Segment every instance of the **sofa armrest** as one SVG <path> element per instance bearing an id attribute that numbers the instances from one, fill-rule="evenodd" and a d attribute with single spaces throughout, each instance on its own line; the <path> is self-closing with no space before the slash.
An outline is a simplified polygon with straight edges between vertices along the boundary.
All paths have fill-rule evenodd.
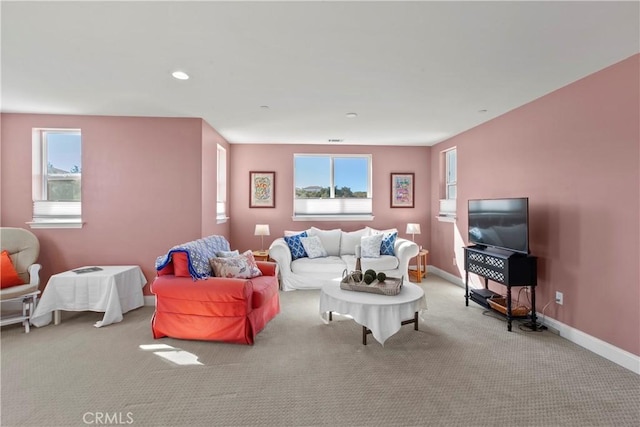
<path id="1" fill-rule="evenodd" d="M 264 276 L 277 276 L 277 271 L 278 265 L 276 262 L 260 261 L 256 261 L 256 263 L 258 267 Z"/>
<path id="2" fill-rule="evenodd" d="M 212 277 L 205 279 L 195 280 L 190 277 L 177 277 L 173 275 L 165 275 L 161 276 L 157 276 L 152 283 L 150 289 L 152 293 L 160 297 L 167 297 L 178 300 L 215 302 L 228 303 L 237 303 L 244 300 L 248 312 L 251 306 L 251 298 L 253 291 L 253 285 L 250 279 L 240 279 L 232 278 Z"/>
<path id="3" fill-rule="evenodd" d="M 411 259 L 418 255 L 419 251 L 419 247 L 415 242 L 402 238 L 398 237 L 395 242 L 394 249 L 397 259 L 398 257 L 399 264 L 398 268 L 408 279 L 408 266 Z"/>
<path id="4" fill-rule="evenodd" d="M 281 274 L 288 274 L 292 273 L 291 268 L 292 256 L 289 247 L 284 238 L 281 237 L 275 240 L 274 240 L 269 249 L 269 256 L 277 262 L 279 269 Z"/>

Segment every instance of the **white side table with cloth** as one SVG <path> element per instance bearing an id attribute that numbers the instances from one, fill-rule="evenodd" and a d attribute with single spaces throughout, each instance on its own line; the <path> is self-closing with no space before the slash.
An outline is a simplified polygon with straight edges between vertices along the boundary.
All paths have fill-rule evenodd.
<path id="1" fill-rule="evenodd" d="M 402 325 L 412 323 L 417 331 L 418 312 L 427 308 L 426 298 L 422 288 L 414 284 L 404 281 L 400 294 L 392 296 L 346 290 L 340 289 L 340 278 L 323 286 L 320 295 L 320 313 L 324 321 L 328 323 L 326 315 L 334 312 L 350 316 L 359 324 L 363 326 L 363 344 L 366 344 L 366 334 L 370 331 L 375 339 L 383 345 L 388 338 L 399 331 Z"/>
<path id="2" fill-rule="evenodd" d="M 95 323 L 94 327 L 99 327 L 122 321 L 124 313 L 144 305 L 144 300 L 142 289 L 147 281 L 139 266 L 99 266 L 101 270 L 78 274 L 73 271 L 68 271 L 51 276 L 33 315 L 31 321 L 33 325 L 39 327 L 47 325 L 51 322 L 51 312 L 55 312 L 55 325 L 60 323 L 60 310 L 71 311 L 83 311 L 87 310 L 105 313 L 103 319 Z"/>

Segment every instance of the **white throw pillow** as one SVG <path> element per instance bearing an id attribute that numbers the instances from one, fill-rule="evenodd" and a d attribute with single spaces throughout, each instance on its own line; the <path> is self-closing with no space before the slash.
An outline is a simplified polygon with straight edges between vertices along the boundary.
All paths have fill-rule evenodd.
<path id="1" fill-rule="evenodd" d="M 369 235 L 370 234 L 366 227 L 363 229 L 351 232 L 346 232 L 342 231 L 341 235 L 342 233 L 340 248 L 340 256 L 345 255 L 354 255 L 356 245 L 361 245 L 361 238 Z"/>
<path id="2" fill-rule="evenodd" d="M 383 237 L 383 234 L 376 234 L 378 235 L 366 236 L 361 238 L 361 256 L 364 258 L 380 258 L 380 250 Z"/>
<path id="3" fill-rule="evenodd" d="M 318 236 L 311 236 L 307 237 L 303 237 L 300 239 L 303 246 L 309 258 L 313 259 L 314 258 L 327 257 L 328 253 L 323 246 L 321 241 Z"/>
<path id="4" fill-rule="evenodd" d="M 339 229 L 327 230 L 322 230 L 312 226 L 308 233 L 309 236 L 318 236 L 320 239 L 324 248 L 329 256 L 339 256 L 340 252 L 341 230 Z"/>

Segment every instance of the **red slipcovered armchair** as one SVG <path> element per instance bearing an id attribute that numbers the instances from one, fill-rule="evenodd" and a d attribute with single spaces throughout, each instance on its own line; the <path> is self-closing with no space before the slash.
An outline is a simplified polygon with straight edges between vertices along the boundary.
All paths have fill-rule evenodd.
<path id="1" fill-rule="evenodd" d="M 263 275 L 248 279 L 213 277 L 195 280 L 190 277 L 181 277 L 174 275 L 173 266 L 169 265 L 159 271 L 151 286 L 151 291 L 156 297 L 156 306 L 152 321 L 153 338 L 169 337 L 183 339 L 220 341 L 253 345 L 256 336 L 280 311 L 276 263 L 258 261 L 257 264 Z"/>

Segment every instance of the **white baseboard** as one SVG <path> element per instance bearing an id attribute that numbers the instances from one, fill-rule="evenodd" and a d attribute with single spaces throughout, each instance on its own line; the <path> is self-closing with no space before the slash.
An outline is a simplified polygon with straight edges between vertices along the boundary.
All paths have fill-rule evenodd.
<path id="1" fill-rule="evenodd" d="M 446 280 L 463 288 L 465 287 L 464 281 L 460 278 L 452 274 L 431 265 L 427 265 L 427 271 L 432 273 Z"/>
<path id="2" fill-rule="evenodd" d="M 619 365 L 639 375 L 640 375 L 640 357 L 583 332 L 547 316 L 544 316 L 542 323 L 551 330 L 558 333 L 562 337 Z M 449 273 L 436 267 L 428 266 L 427 270 L 444 279 L 463 288 L 465 287 L 463 279 Z M 538 312 L 538 320 L 543 318 Z"/>
<path id="3" fill-rule="evenodd" d="M 144 306 L 150 306 L 155 307 L 156 304 L 155 295 L 145 295 L 144 298 Z"/>
<path id="4" fill-rule="evenodd" d="M 560 336 L 617 364 L 639 375 L 640 375 L 640 357 L 583 332 L 547 316 L 542 323 L 546 326 L 557 330 Z M 540 319 L 540 313 L 538 318 Z"/>

